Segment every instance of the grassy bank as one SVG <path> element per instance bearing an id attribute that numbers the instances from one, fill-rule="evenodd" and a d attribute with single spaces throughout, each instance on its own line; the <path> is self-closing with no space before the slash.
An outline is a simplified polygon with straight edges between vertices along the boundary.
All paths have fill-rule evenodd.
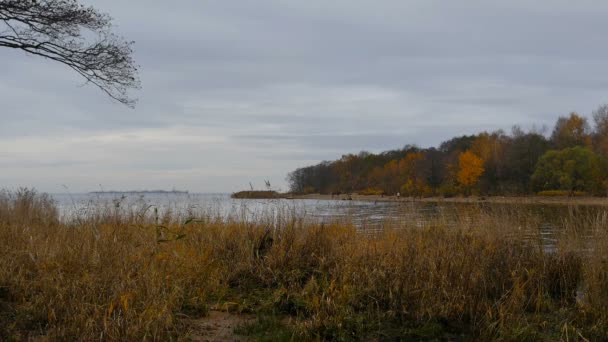
<path id="1" fill-rule="evenodd" d="M 359 232 L 351 225 L 343 223 L 324 225 L 306 223 L 305 219 L 287 216 L 259 222 L 227 221 L 205 216 L 182 222 L 102 211 L 89 218 L 66 223 L 58 220 L 56 209 L 48 198 L 26 191 L 0 195 L 0 340 L 24 340 L 41 335 L 54 340 L 95 340 L 186 339 L 194 334 L 195 321 L 204 320 L 213 309 L 256 315 L 257 320 L 236 329 L 253 339 L 282 340 L 382 340 L 394 338 L 472 340 L 597 340 L 608 335 L 608 262 L 608 214 L 584 215 L 574 207 L 562 222 L 556 253 L 547 253 L 534 240 L 522 239 L 519 232 L 528 227 L 538 227 L 539 218 L 516 206 L 493 211 L 463 210 L 454 215 L 437 217 L 421 225 L 415 222 L 386 227 L 381 233 L 371 235 Z M 595 239 L 585 239 L 583 232 L 593 232 Z"/>

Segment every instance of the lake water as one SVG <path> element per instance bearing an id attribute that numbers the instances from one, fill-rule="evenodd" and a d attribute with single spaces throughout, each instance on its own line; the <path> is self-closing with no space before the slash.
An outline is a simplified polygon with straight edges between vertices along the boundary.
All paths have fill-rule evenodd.
<path id="1" fill-rule="evenodd" d="M 388 219 L 412 219 L 413 212 L 422 216 L 441 210 L 438 206 L 429 205 L 412 210 L 411 204 L 406 203 L 357 201 L 323 200 L 301 199 L 292 200 L 282 199 L 232 199 L 229 194 L 163 193 L 148 193 L 144 194 L 134 193 L 107 193 L 97 194 L 52 194 L 57 204 L 62 219 L 69 220 L 79 216 L 86 216 L 100 210 L 119 210 L 125 212 L 144 212 L 151 215 L 156 209 L 161 216 L 169 213 L 173 216 L 184 219 L 201 216 L 221 217 L 228 219 L 237 219 L 251 220 L 261 217 L 284 215 L 294 215 L 324 222 L 346 219 L 358 225 L 371 225 L 384 222 Z"/>
<path id="2" fill-rule="evenodd" d="M 408 223 L 404 226 L 424 226 L 429 220 L 443 217 L 447 223 L 452 222 L 451 217 L 465 210 L 495 210 L 508 209 L 513 205 L 483 203 L 467 204 L 446 204 L 414 202 L 409 201 L 395 202 L 351 201 L 299 199 L 295 200 L 279 199 L 233 199 L 227 194 L 166 193 L 126 194 L 105 193 L 103 194 L 56 194 L 52 195 L 56 201 L 62 220 L 69 220 L 101 212 L 100 211 L 162 216 L 167 215 L 182 222 L 192 217 L 210 217 L 231 220 L 258 222 L 262 219 L 271 221 L 293 217 L 322 222 L 341 220 L 347 220 L 366 232 L 374 232 L 382 229 L 385 224 Z M 566 206 L 531 205 L 523 207 L 517 207 L 516 214 L 541 218 L 526 226 L 519 234 L 526 239 L 540 241 L 547 250 L 551 250 L 555 246 L 562 221 L 573 214 L 572 209 Z M 606 207 L 585 207 L 576 209 L 578 215 L 591 217 L 602 214 L 606 216 Z M 588 238 L 592 239 L 592 232 L 580 232 Z"/>

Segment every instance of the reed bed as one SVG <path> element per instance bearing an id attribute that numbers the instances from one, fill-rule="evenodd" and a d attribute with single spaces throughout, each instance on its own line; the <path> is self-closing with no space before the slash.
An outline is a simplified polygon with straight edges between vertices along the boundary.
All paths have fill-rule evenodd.
<path id="1" fill-rule="evenodd" d="M 522 238 L 522 233 L 537 230 L 542 220 L 522 207 L 512 206 L 496 209 L 464 208 L 421 222 L 388 223 L 374 234 L 365 234 L 347 222 L 319 224 L 285 211 L 266 219 L 244 220 L 203 215 L 189 218 L 121 213 L 107 208 L 94 215 L 65 222 L 60 219 L 51 198 L 26 189 L 0 193 L 0 340 L 26 340 L 40 337 L 52 340 L 189 340 L 198 320 L 204 320 L 210 309 L 258 315 L 258 324 L 275 317 L 277 325 L 262 325 L 272 332 L 243 326 L 239 331 L 259 331 L 250 339 L 323 340 L 384 340 L 397 338 L 415 340 L 600 340 L 608 336 L 608 213 L 600 211 L 593 215 L 573 207 L 559 225 L 558 240 L 553 250 L 547 251 L 539 238 Z"/>

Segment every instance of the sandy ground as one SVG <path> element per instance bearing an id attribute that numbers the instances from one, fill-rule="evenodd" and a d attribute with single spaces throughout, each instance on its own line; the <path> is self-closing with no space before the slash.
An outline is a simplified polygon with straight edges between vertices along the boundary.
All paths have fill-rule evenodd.
<path id="1" fill-rule="evenodd" d="M 335 196 L 318 194 L 311 194 L 307 195 L 288 196 L 289 199 L 304 199 L 327 200 L 346 200 L 351 199 L 357 201 L 390 202 L 419 202 L 442 203 L 478 203 L 482 202 L 508 204 L 533 204 L 556 205 L 585 205 L 608 206 L 608 198 L 602 197 L 554 197 L 526 196 L 508 197 L 502 196 L 480 197 L 475 196 L 444 198 L 440 197 L 420 198 L 388 196 L 379 196 L 373 195 L 367 196 L 355 194 L 350 195 L 344 194 Z"/>

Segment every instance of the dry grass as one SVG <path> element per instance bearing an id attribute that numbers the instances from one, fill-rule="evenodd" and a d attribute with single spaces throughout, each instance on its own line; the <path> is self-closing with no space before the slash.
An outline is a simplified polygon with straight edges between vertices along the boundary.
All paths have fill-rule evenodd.
<path id="1" fill-rule="evenodd" d="M 171 219 L 157 220 L 141 215 L 118 215 L 110 210 L 72 222 L 60 222 L 51 199 L 27 190 L 0 195 L 0 339 L 24 340 L 41 334 L 53 340 L 160 340 L 188 338 L 191 318 L 204 317 L 211 308 L 276 315 L 290 319 L 280 338 L 332 340 L 406 338 L 414 339 L 451 338 L 455 339 L 516 340 L 596 339 L 608 335 L 608 262 L 608 213 L 600 211 L 594 215 L 574 209 L 560 221 L 560 236 L 555 252 L 547 253 L 537 241 L 522 238 L 524 231 L 536 230 L 541 219 L 523 208 L 505 207 L 489 210 L 471 208 L 430 220 L 421 227 L 415 222 L 387 226 L 379 235 L 361 234 L 350 224 L 317 225 L 288 215 L 256 223 L 208 218 L 178 222 Z M 585 238 L 592 231 L 594 239 Z"/>

